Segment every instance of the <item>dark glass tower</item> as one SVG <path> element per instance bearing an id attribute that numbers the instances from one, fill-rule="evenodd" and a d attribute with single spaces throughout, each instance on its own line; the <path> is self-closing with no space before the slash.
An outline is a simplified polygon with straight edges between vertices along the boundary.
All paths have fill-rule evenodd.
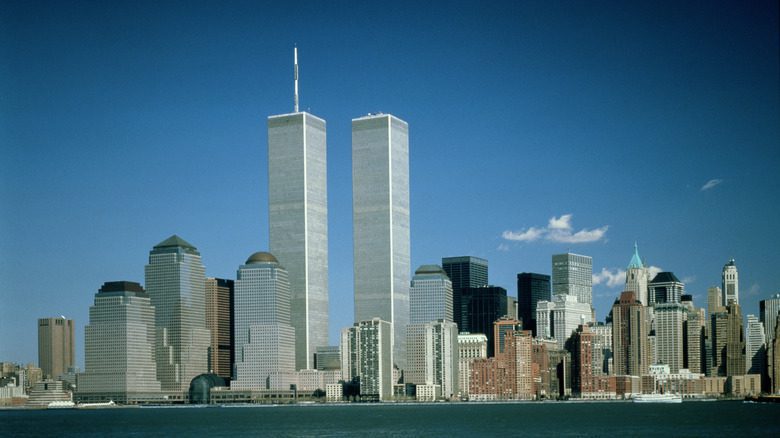
<path id="1" fill-rule="evenodd" d="M 460 332 L 480 333 L 485 334 L 488 339 L 487 352 L 488 350 L 488 357 L 494 357 L 494 345 L 495 339 L 493 326 L 494 322 L 507 314 L 507 293 L 504 288 L 495 286 L 484 286 L 486 287 L 468 288 L 463 288 L 461 298 L 463 311 L 460 316 L 463 323 Z"/>
<path id="2" fill-rule="evenodd" d="M 459 257 L 448 257 L 442 258 L 442 267 L 452 282 L 453 298 L 454 320 L 458 326 L 459 331 L 467 331 L 463 328 L 466 323 L 460 318 L 466 310 L 461 298 L 463 288 L 474 288 L 488 286 L 488 261 L 481 258 L 470 256 L 461 256 Z"/>
<path id="3" fill-rule="evenodd" d="M 523 324 L 523 328 L 527 330 L 532 330 L 534 338 L 537 336 L 536 325 L 536 312 L 537 302 L 544 300 L 551 301 L 551 279 L 549 275 L 533 273 L 519 273 L 517 277 L 518 309 L 518 316 L 521 320 Z"/>

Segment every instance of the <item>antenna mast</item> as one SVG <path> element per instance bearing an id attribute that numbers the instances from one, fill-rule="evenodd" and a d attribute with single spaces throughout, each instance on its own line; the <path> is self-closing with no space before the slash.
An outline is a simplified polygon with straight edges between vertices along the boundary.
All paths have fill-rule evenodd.
<path id="1" fill-rule="evenodd" d="M 298 84 L 298 64 L 297 45 L 294 49 L 294 111 L 295 113 L 299 112 L 299 107 Z"/>

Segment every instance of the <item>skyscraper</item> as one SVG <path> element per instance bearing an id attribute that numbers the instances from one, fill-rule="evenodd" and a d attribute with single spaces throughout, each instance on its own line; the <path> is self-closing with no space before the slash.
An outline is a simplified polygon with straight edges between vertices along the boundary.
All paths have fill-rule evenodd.
<path id="1" fill-rule="evenodd" d="M 739 291 L 738 274 L 734 259 L 732 259 L 724 265 L 722 272 L 722 291 L 723 295 L 722 302 L 722 306 L 727 306 L 732 300 L 739 305 Z"/>
<path id="2" fill-rule="evenodd" d="M 553 295 L 553 301 L 540 301 L 537 305 L 536 319 L 538 336 L 543 339 L 555 339 L 559 349 L 563 349 L 567 340 L 577 328 L 578 326 L 592 322 L 592 310 L 590 304 L 579 302 L 575 295 L 563 294 Z"/>
<path id="3" fill-rule="evenodd" d="M 295 331 L 291 324 L 291 295 L 287 271 L 281 266 L 275 256 L 266 252 L 258 252 L 251 255 L 243 266 L 239 267 L 235 284 L 235 315 L 236 379 L 231 383 L 231 387 L 242 389 L 287 389 L 295 370 Z"/>
<path id="4" fill-rule="evenodd" d="M 458 349 L 459 363 L 458 367 L 459 379 L 459 390 L 462 396 L 468 396 L 469 392 L 471 369 L 471 363 L 478 359 L 487 359 L 487 337 L 483 334 L 478 334 L 462 333 L 458 335 Z"/>
<path id="5" fill-rule="evenodd" d="M 462 306 L 465 311 L 461 316 L 463 327 L 460 328 L 461 332 L 480 333 L 485 334 L 488 338 L 488 357 L 494 357 L 494 340 L 493 323 L 503 316 L 507 315 L 507 306 L 506 291 L 504 288 L 495 286 L 486 286 L 488 287 L 466 288 L 462 289 Z"/>
<path id="6" fill-rule="evenodd" d="M 551 301 L 550 275 L 532 273 L 518 273 L 517 278 L 518 310 L 518 316 L 522 321 L 524 329 L 531 330 L 534 336 L 537 336 L 536 323 L 536 315 L 537 303 L 540 301 Z"/>
<path id="7" fill-rule="evenodd" d="M 409 317 L 410 324 L 417 324 L 440 320 L 453 321 L 452 289 L 452 283 L 442 268 L 436 265 L 422 265 L 416 270 L 411 282 L 409 297 L 410 306 Z"/>
<path id="8" fill-rule="evenodd" d="M 469 256 L 459 256 L 457 257 L 448 257 L 442 258 L 442 267 L 452 282 L 453 296 L 454 319 L 460 330 L 463 331 L 463 323 L 460 318 L 464 311 L 461 297 L 463 288 L 483 287 L 488 285 L 488 261 L 479 257 Z"/>
<path id="9" fill-rule="evenodd" d="M 682 294 L 684 294 L 684 284 L 671 272 L 659 272 L 652 280 L 649 285 L 649 305 L 654 306 L 658 304 L 671 303 L 680 303 Z"/>
<path id="10" fill-rule="evenodd" d="M 405 332 L 409 318 L 410 253 L 408 129 L 407 123 L 391 115 L 385 114 L 370 115 L 352 120 L 353 219 L 355 321 L 371 320 L 377 317 L 392 324 L 393 361 L 402 370 L 405 366 Z"/>
<path id="11" fill-rule="evenodd" d="M 635 292 L 637 300 L 641 302 L 644 305 L 648 305 L 648 270 L 642 261 L 638 253 L 638 247 L 635 242 L 634 249 L 634 253 L 629 263 L 626 274 L 626 281 L 625 290 Z"/>
<path id="12" fill-rule="evenodd" d="M 71 367 L 73 367 L 75 362 L 74 329 L 74 321 L 62 316 L 60 317 L 42 318 L 38 320 L 38 364 L 41 369 L 44 376 L 49 379 L 57 379 Z"/>
<path id="13" fill-rule="evenodd" d="M 683 335 L 683 321 L 686 310 L 679 302 L 669 302 L 656 304 L 654 310 L 655 317 L 656 349 L 657 354 L 655 363 L 668 365 L 671 373 L 676 373 L 684 366 Z"/>
<path id="14" fill-rule="evenodd" d="M 592 258 L 588 256 L 567 253 L 552 255 L 552 291 L 553 295 L 571 295 L 577 297 L 578 302 L 592 305 Z"/>
<path id="15" fill-rule="evenodd" d="M 759 374 L 764 375 L 766 366 L 766 337 L 764 331 L 764 327 L 756 315 L 747 315 L 746 358 L 746 374 Z"/>
<path id="16" fill-rule="evenodd" d="M 295 104 L 294 113 L 270 116 L 268 120 L 268 166 L 270 250 L 289 273 L 290 290 L 292 295 L 291 310 L 296 317 L 291 321 L 295 330 L 296 352 L 295 365 L 297 369 L 312 369 L 316 346 L 328 346 L 328 235 L 326 121 L 311 114 L 298 111 L 298 95 L 297 91 L 298 69 L 296 48 L 295 55 Z"/>
<path id="17" fill-rule="evenodd" d="M 205 287 L 206 297 L 206 314 L 207 326 L 211 335 L 211 339 L 209 355 L 209 367 L 211 372 L 227 380 L 231 379 L 235 356 L 233 339 L 234 333 L 234 281 L 220 278 L 207 278 Z"/>
<path id="18" fill-rule="evenodd" d="M 619 299 L 615 301 L 612 311 L 614 374 L 619 375 L 625 375 L 640 376 L 648 373 L 650 362 L 650 356 L 647 338 L 649 331 L 649 327 L 647 323 L 647 308 L 637 299 L 634 291 L 621 292 Z"/>
<path id="19" fill-rule="evenodd" d="M 79 379 L 78 391 L 79 399 L 83 402 L 114 401 L 120 403 L 129 403 L 136 399 L 148 398 L 149 393 L 160 392 L 161 386 L 157 378 L 155 356 L 155 310 L 151 305 L 149 296 L 138 283 L 122 281 L 104 283 L 94 298 L 94 304 L 89 309 L 90 318 L 89 323 L 85 328 L 85 372 Z"/>
<path id="20" fill-rule="evenodd" d="M 726 376 L 743 375 L 746 369 L 745 348 L 745 341 L 743 325 L 743 320 L 740 307 L 736 299 L 729 299 L 727 307 L 728 314 L 727 329 L 726 354 Z"/>
<path id="21" fill-rule="evenodd" d="M 759 304 L 759 316 L 760 320 L 764 325 L 765 334 L 766 334 L 767 345 L 770 345 L 774 339 L 775 330 L 777 321 L 777 317 L 780 312 L 780 294 L 776 294 L 771 297 L 760 301 Z"/>
<path id="22" fill-rule="evenodd" d="M 200 254 L 195 247 L 178 236 L 174 235 L 157 245 L 150 251 L 149 262 L 145 267 L 145 281 L 148 295 L 155 310 L 157 376 L 163 391 L 184 391 L 188 389 L 192 379 L 202 373 L 208 372 L 208 349 L 210 342 L 210 333 L 206 326 L 205 309 L 205 269 L 201 261 Z"/>

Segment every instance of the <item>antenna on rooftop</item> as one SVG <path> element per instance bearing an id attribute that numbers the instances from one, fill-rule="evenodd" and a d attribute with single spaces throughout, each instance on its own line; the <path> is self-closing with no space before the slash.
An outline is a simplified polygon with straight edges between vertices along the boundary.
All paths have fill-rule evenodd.
<path id="1" fill-rule="evenodd" d="M 295 113 L 299 112 L 299 107 L 298 84 L 298 64 L 297 45 L 294 48 L 294 111 Z"/>

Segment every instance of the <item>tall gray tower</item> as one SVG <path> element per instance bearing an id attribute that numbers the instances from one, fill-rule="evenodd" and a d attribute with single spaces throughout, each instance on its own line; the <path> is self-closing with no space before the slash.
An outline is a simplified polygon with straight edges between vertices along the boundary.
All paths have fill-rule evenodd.
<path id="1" fill-rule="evenodd" d="M 577 297 L 578 303 L 586 303 L 592 306 L 592 257 L 570 253 L 552 255 L 552 292 L 553 296 L 560 295 L 571 295 Z"/>
<path id="2" fill-rule="evenodd" d="M 405 328 L 409 321 L 410 253 L 408 124 L 394 116 L 386 114 L 369 115 L 352 120 L 353 217 L 355 321 L 370 320 L 377 317 L 393 324 L 393 361 L 401 370 L 406 366 L 405 349 Z"/>
<path id="3" fill-rule="evenodd" d="M 205 303 L 205 269 L 201 261 L 200 254 L 194 246 L 174 234 L 153 248 L 149 256 L 149 262 L 145 267 L 145 281 L 148 295 L 155 310 L 157 376 L 163 391 L 180 391 L 187 390 L 193 377 L 208 371 L 208 348 L 210 344 L 210 333 L 206 326 Z"/>
<path id="4" fill-rule="evenodd" d="M 296 341 L 296 369 L 312 369 L 316 347 L 328 345 L 328 255 L 326 121 L 306 112 L 298 112 L 297 73 L 297 48 L 295 55 L 295 104 L 294 113 L 270 116 L 268 120 L 268 154 L 270 251 L 288 271 L 292 298 L 291 305 L 292 318 Z"/>

